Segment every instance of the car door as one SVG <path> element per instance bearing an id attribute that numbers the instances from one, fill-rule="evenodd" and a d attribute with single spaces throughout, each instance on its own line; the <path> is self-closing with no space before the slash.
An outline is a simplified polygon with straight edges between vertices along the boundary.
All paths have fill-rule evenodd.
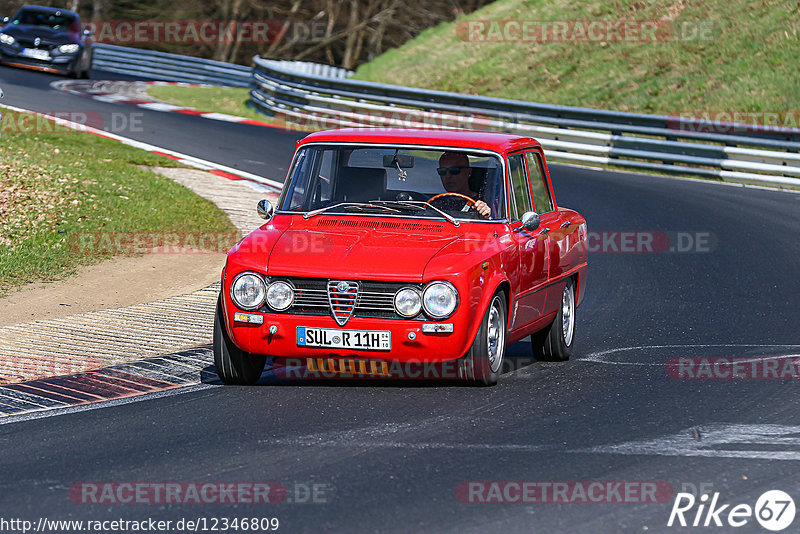
<path id="1" fill-rule="evenodd" d="M 534 211 L 524 152 L 508 155 L 510 220 L 513 235 L 517 243 L 520 266 L 520 284 L 513 309 L 509 310 L 510 316 L 510 331 L 522 328 L 543 316 L 546 301 L 546 287 L 548 276 L 548 239 L 547 232 L 542 232 L 538 229 L 529 231 L 522 227 L 521 218 L 524 213 Z"/>
<path id="2" fill-rule="evenodd" d="M 543 163 L 543 155 L 539 149 L 529 149 L 525 155 L 528 175 L 532 191 L 535 210 L 540 216 L 540 231 L 547 233 L 548 241 L 548 272 L 547 277 L 549 282 L 557 280 L 567 267 L 564 265 L 570 243 L 570 237 L 574 233 L 560 216 L 555 206 Z M 547 299 L 543 313 L 551 313 L 555 311 L 560 303 L 563 289 L 563 283 L 548 284 Z"/>

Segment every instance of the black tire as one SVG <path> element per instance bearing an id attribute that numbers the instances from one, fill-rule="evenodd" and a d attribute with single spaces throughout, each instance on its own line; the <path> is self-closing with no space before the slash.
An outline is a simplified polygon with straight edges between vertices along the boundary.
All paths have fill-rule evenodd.
<path id="1" fill-rule="evenodd" d="M 533 356 L 540 361 L 567 361 L 571 356 L 575 338 L 576 308 L 574 282 L 571 278 L 565 286 L 562 296 L 562 301 L 555 319 L 548 327 L 531 335 L 531 341 Z M 564 318 L 568 315 L 567 322 Z M 571 332 L 569 326 L 571 323 Z"/>
<path id="2" fill-rule="evenodd" d="M 238 385 L 251 385 L 256 383 L 263 372 L 267 356 L 247 353 L 236 347 L 229 337 L 225 327 L 221 301 L 218 301 L 215 317 L 213 337 L 213 347 L 214 359 L 217 375 L 225 384 Z"/>
<path id="3" fill-rule="evenodd" d="M 506 319 L 506 303 L 502 293 L 498 291 L 493 297 L 486 311 L 475 339 L 469 351 L 460 361 L 460 377 L 472 384 L 488 386 L 496 384 L 501 373 L 506 347 L 507 324 Z"/>

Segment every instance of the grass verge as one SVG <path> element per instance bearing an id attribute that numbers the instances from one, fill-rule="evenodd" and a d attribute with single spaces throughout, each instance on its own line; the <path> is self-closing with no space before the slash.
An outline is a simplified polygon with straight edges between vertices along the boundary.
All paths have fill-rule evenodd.
<path id="1" fill-rule="evenodd" d="M 234 87 L 199 87 L 159 86 L 148 87 L 148 93 L 155 98 L 176 105 L 193 108 L 204 111 L 223 113 L 268 122 L 270 118 L 245 105 L 249 99 L 249 89 Z"/>
<path id="2" fill-rule="evenodd" d="M 249 98 L 249 90 L 241 88 L 164 86 L 154 86 L 148 89 L 148 94 L 160 100 L 176 105 L 194 108 L 202 111 L 222 113 L 253 119 L 280 127 L 289 130 L 311 132 L 334 127 L 328 122 L 323 120 L 319 121 L 298 119 L 283 115 L 269 116 L 261 113 L 246 105 Z"/>
<path id="3" fill-rule="evenodd" d="M 3 110 L 2 158 L 0 167 L 0 295 L 26 283 L 57 280 L 73 273 L 78 266 L 96 263 L 112 256 L 130 254 L 130 246 L 106 247 L 75 246 L 83 237 L 109 234 L 114 236 L 216 233 L 238 233 L 225 214 L 213 204 L 180 185 L 140 166 L 177 166 L 177 162 L 114 141 L 62 128 L 20 113 Z M 12 126 L 23 124 L 47 124 L 48 131 L 23 131 Z"/>

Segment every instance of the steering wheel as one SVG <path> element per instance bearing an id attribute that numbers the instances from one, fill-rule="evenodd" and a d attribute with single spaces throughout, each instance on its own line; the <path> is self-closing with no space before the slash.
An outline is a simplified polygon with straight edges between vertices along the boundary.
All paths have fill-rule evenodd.
<path id="1" fill-rule="evenodd" d="M 459 193 L 449 192 L 444 193 L 438 194 L 428 200 L 428 203 L 432 203 L 435 200 L 444 197 L 448 196 L 452 196 L 463 199 L 469 207 L 474 209 L 474 205 L 475 205 L 477 201 L 468 196 Z"/>

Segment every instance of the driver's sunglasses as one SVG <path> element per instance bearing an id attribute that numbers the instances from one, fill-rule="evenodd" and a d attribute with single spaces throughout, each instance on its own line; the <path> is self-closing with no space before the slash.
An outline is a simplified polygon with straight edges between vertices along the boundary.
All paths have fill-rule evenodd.
<path id="1" fill-rule="evenodd" d="M 464 166 L 450 166 L 452 167 L 437 168 L 437 172 L 440 176 L 444 176 L 448 173 L 454 175 L 461 173 L 463 169 L 468 168 Z"/>

